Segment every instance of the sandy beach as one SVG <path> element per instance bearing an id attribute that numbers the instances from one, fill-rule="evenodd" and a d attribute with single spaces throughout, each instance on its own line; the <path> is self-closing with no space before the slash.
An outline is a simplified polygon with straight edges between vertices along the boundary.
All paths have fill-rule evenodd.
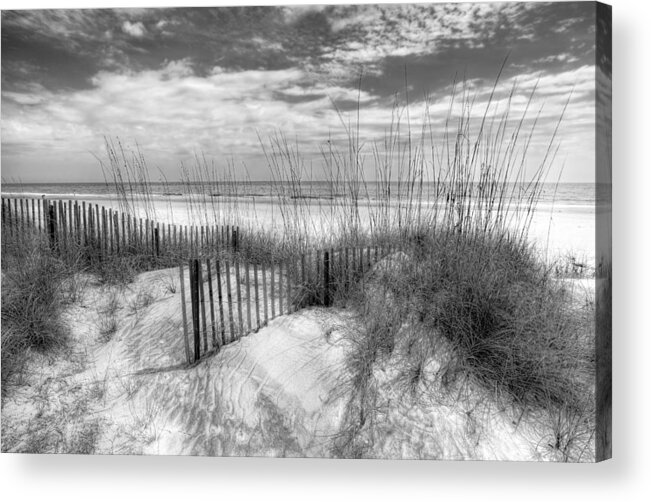
<path id="1" fill-rule="evenodd" d="M 243 229 L 260 230 L 281 236 L 285 231 L 284 219 L 289 219 L 292 226 L 314 236 L 335 235 L 342 212 L 342 206 L 326 200 L 281 201 L 270 197 L 194 197 L 157 195 L 146 199 L 130 198 L 130 212 L 140 218 L 149 218 L 162 224 L 179 225 L 238 225 Z M 559 258 L 573 259 L 590 267 L 595 267 L 595 233 L 596 209 L 594 205 L 578 204 L 558 204 L 544 203 L 537 206 L 529 232 L 529 241 L 536 246 L 542 258 L 551 262 Z M 118 211 L 124 211 L 124 204 L 114 196 L 90 197 L 81 195 L 62 199 L 83 201 Z M 368 227 L 371 214 L 378 214 L 378 203 L 361 201 L 359 211 L 361 225 Z M 391 214 L 396 213 L 396 204 L 392 203 Z M 423 202 L 423 211 L 427 211 L 429 204 Z M 598 212 L 608 212 L 609 208 L 599 208 Z M 24 194 L 31 197 L 38 194 Z"/>
<path id="2" fill-rule="evenodd" d="M 272 320 L 269 325 L 223 348 L 220 352 L 189 368 L 184 365 L 181 306 L 177 269 L 141 273 L 128 287 L 107 287 L 86 276 L 83 298 L 65 311 L 65 320 L 72 336 L 71 350 L 49 357 L 34 355 L 24 381 L 3 404 L 3 451 L 30 451 L 37 448 L 83 452 L 83 445 L 92 441 L 95 454 L 140 454 L 331 457 L 350 452 L 350 404 L 355 394 L 347 364 L 357 327 L 355 315 L 345 309 L 310 308 Z M 402 360 L 406 346 L 397 347 L 391 357 L 379 360 L 372 371 L 377 382 L 377 413 L 372 422 L 356 434 L 353 442 L 371 445 L 365 456 L 384 458 L 425 458 L 505 460 L 558 460 L 558 453 L 548 446 L 554 433 L 538 415 L 517 416 L 515 409 L 504 408 L 484 390 L 467 381 L 448 387 L 442 384 L 441 369 L 450 355 L 441 339 L 441 350 L 428 364 L 423 382 L 414 394 L 404 394 L 399 384 Z M 110 302 L 114 302 L 117 329 L 108 342 L 100 330 Z M 591 283 L 571 281 L 578 299 L 593 292 Z M 145 307 L 135 308 L 144 291 L 152 297 Z"/>

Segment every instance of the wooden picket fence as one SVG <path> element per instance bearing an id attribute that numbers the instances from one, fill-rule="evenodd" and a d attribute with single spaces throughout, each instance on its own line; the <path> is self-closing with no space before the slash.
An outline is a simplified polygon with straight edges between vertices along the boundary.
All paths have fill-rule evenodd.
<path id="1" fill-rule="evenodd" d="M 3 247 L 12 240 L 25 238 L 31 231 L 46 234 L 53 250 L 61 252 L 82 248 L 99 259 L 112 255 L 125 253 L 184 259 L 189 257 L 206 255 L 218 248 L 227 248 L 237 250 L 239 238 L 239 227 L 232 225 L 199 226 L 195 225 L 174 225 L 136 217 L 119 211 L 83 201 L 50 200 L 43 198 L 18 198 L 2 197 L 2 213 Z"/>
<path id="2" fill-rule="evenodd" d="M 391 248 L 366 247 L 322 250 L 309 252 L 291 260 L 270 264 L 256 264 L 233 262 L 222 259 L 190 259 L 187 264 L 181 264 L 179 268 L 183 323 L 184 348 L 187 362 L 191 364 L 250 333 L 257 331 L 273 319 L 311 305 L 331 306 L 337 295 L 346 294 L 357 284 L 363 284 L 365 275 L 375 263 L 391 252 Z M 189 274 L 189 299 L 185 287 L 186 269 Z"/>

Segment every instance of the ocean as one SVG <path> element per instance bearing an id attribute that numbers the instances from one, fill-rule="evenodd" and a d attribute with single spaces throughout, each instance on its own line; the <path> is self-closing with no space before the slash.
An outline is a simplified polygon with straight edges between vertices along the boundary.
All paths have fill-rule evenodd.
<path id="1" fill-rule="evenodd" d="M 195 197 L 199 194 L 211 197 L 234 197 L 243 199 L 288 197 L 321 200 L 332 200 L 345 196 L 337 190 L 342 184 L 335 188 L 329 181 L 301 182 L 301 193 L 295 192 L 290 184 L 264 181 L 230 182 L 184 183 L 180 182 L 162 183 L 151 182 L 146 185 L 133 184 L 126 189 L 134 195 L 149 195 L 156 199 Z M 2 196 L 37 197 L 47 196 L 52 199 L 115 199 L 118 195 L 118 191 L 113 183 L 12 183 L 1 185 Z M 564 183 L 558 184 L 548 183 L 543 186 L 538 202 L 540 206 L 554 206 L 555 208 L 594 209 L 596 201 L 596 185 L 592 183 Z M 384 188 L 379 182 L 366 182 L 360 189 L 360 199 L 374 201 L 380 199 L 384 194 L 379 192 Z M 389 186 L 391 199 L 406 198 L 409 189 L 405 183 L 392 182 Z M 435 187 L 434 183 L 424 182 L 422 200 L 433 200 Z"/>

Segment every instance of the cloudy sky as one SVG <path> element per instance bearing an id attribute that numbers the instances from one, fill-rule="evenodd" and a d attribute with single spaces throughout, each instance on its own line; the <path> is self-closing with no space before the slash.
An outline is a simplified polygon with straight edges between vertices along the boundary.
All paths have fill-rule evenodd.
<path id="1" fill-rule="evenodd" d="M 594 3 L 544 3 L 421 4 L 284 7 L 2 11 L 2 179 L 29 182 L 60 181 L 99 181 L 103 179 L 96 156 L 104 156 L 104 137 L 118 138 L 127 145 L 138 144 L 149 165 L 178 180 L 178 166 L 199 152 L 220 165 L 232 158 L 236 166 L 246 165 L 251 179 L 269 178 L 259 141 L 280 130 L 296 143 L 308 162 L 317 162 L 327 140 L 338 141 L 346 136 L 340 119 L 355 121 L 359 102 L 359 131 L 366 145 L 384 138 L 397 100 L 402 106 L 408 94 L 410 118 L 415 129 L 425 120 L 438 135 L 443 129 L 454 80 L 465 78 L 475 102 L 474 113 L 481 114 L 504 57 L 508 56 L 496 103 L 504 103 L 506 92 L 516 84 L 516 96 L 511 105 L 514 114 L 523 109 L 533 87 L 538 84 L 533 115 L 542 109 L 530 160 L 535 163 L 551 134 L 571 89 L 574 93 L 561 127 L 558 167 L 564 164 L 563 181 L 593 181 L 594 166 L 595 32 Z"/>

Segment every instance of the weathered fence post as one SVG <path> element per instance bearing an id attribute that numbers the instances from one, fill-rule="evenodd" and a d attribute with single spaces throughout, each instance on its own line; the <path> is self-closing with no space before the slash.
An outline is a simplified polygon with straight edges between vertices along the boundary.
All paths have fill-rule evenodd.
<path id="1" fill-rule="evenodd" d="M 324 306 L 331 306 L 330 281 L 330 253 L 326 250 L 324 253 L 324 266 L 323 270 L 324 276 L 323 275 L 324 285 Z"/>
<path id="2" fill-rule="evenodd" d="M 159 229 L 157 226 L 154 230 L 153 241 L 154 239 L 155 256 L 158 258 L 160 255 L 160 240 Z"/>
<path id="3" fill-rule="evenodd" d="M 54 205 L 48 205 L 48 230 L 50 246 L 53 251 L 58 251 L 58 234 L 57 225 L 56 210 Z"/>
<path id="4" fill-rule="evenodd" d="M 199 261 L 196 259 L 190 259 L 190 283 L 192 307 L 194 343 L 194 362 L 198 361 L 200 357 L 200 323 L 198 279 L 199 279 Z"/>

